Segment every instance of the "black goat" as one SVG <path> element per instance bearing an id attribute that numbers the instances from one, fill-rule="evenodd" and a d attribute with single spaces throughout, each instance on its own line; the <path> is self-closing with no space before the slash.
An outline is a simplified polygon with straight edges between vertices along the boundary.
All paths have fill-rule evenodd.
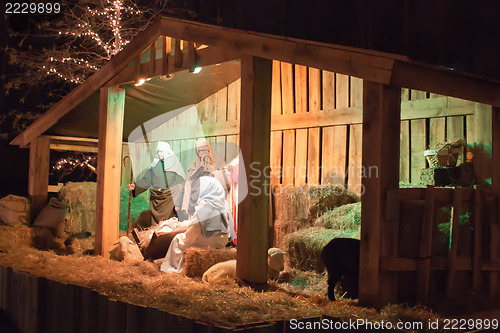
<path id="1" fill-rule="evenodd" d="M 356 239 L 346 238 L 337 238 L 330 241 L 323 249 L 321 255 L 321 259 L 327 268 L 328 276 L 328 296 L 330 300 L 335 300 L 335 285 L 342 280 L 341 285 L 346 292 L 346 296 L 352 298 L 358 298 L 359 272 L 360 241 Z"/>

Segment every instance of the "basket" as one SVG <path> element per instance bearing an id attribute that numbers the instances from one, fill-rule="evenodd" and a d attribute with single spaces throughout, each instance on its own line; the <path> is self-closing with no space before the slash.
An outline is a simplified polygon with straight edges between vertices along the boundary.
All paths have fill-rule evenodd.
<path id="1" fill-rule="evenodd" d="M 446 145 L 441 148 L 433 150 L 425 150 L 424 154 L 431 168 L 450 167 L 454 167 L 456 166 L 459 155 L 462 151 L 462 149 L 458 147 L 453 147 Z"/>

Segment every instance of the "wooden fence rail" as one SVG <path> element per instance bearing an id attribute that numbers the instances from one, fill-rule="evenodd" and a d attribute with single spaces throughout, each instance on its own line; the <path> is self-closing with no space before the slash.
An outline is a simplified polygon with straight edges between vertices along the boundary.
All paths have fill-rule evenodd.
<path id="1" fill-rule="evenodd" d="M 381 259 L 382 270 L 392 272 L 416 272 L 416 294 L 419 301 L 428 300 L 432 283 L 436 284 L 432 277 L 434 271 L 445 271 L 445 283 L 438 288 L 446 291 L 447 296 L 451 296 L 458 291 L 471 293 L 475 295 L 486 293 L 491 297 L 498 296 L 499 286 L 498 276 L 500 272 L 499 247 L 500 236 L 499 197 L 497 193 L 481 189 L 451 188 L 436 188 L 429 186 L 425 188 L 410 188 L 388 191 L 387 212 L 388 225 L 385 230 L 392 234 L 384 236 L 392 242 L 390 255 Z M 447 206 L 451 213 L 449 224 L 449 243 L 444 244 L 447 252 L 443 254 L 443 243 L 440 250 L 436 248 L 440 246 L 436 241 L 436 235 L 446 229 L 438 223 L 437 217 Z M 403 203 L 413 203 L 420 207 L 421 211 L 414 220 L 404 220 Z M 457 276 L 460 271 L 468 271 L 471 277 L 467 290 L 462 290 L 464 284 L 457 280 Z M 413 244 L 417 249 L 408 247 L 409 241 L 401 242 L 403 230 L 417 231 L 411 237 L 416 240 Z M 414 257 L 410 258 L 406 253 L 414 253 Z M 488 280 L 488 286 L 483 284 Z M 445 231 L 443 238 L 448 235 Z"/>
<path id="2" fill-rule="evenodd" d="M 25 333 L 47 333 L 58 332 L 93 333 L 124 333 L 147 332 L 224 333 L 242 332 L 263 333 L 287 333 L 295 331 L 289 320 L 283 320 L 243 324 L 232 327 L 227 327 L 203 323 L 156 309 L 117 301 L 88 288 L 59 282 L 40 277 L 34 277 L 15 268 L 0 266 L 0 311 L 5 311 L 9 318 L 17 324 L 19 330 Z M 340 319 L 327 316 L 321 316 L 312 318 L 298 318 L 297 322 L 320 322 L 324 319 L 339 323 Z"/>

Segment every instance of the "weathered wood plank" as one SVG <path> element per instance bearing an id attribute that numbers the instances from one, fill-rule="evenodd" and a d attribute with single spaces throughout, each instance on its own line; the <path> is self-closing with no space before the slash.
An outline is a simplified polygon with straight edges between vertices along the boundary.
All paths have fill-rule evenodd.
<path id="1" fill-rule="evenodd" d="M 117 88 L 102 88 L 101 91 L 99 117 L 99 135 L 97 177 L 96 210 L 96 252 L 104 257 L 108 257 L 113 243 L 118 239 L 119 223 L 120 185 L 121 178 L 123 125 L 125 101 L 125 90 Z"/>
<path id="2" fill-rule="evenodd" d="M 230 135 L 226 136 L 226 157 L 228 161 L 230 161 L 237 157 L 239 153 L 239 147 L 238 142 L 237 135 Z"/>
<path id="3" fill-rule="evenodd" d="M 359 78 L 355 77 L 350 77 L 350 106 L 353 107 L 362 107 L 363 99 L 363 80 Z"/>
<path id="4" fill-rule="evenodd" d="M 321 173 L 321 184 L 328 184 L 329 180 L 333 178 L 332 175 L 336 172 L 333 168 L 334 163 L 333 156 L 334 147 L 334 143 L 335 127 L 322 127 L 322 149 L 321 153 L 322 155 L 321 162 L 322 160 Z"/>
<path id="5" fill-rule="evenodd" d="M 426 167 L 426 163 L 425 158 L 423 152 L 427 149 L 426 138 L 426 125 L 425 120 L 413 120 L 410 122 L 411 130 L 411 164 L 410 179 L 411 183 L 418 184 L 420 183 L 421 170 Z"/>
<path id="6" fill-rule="evenodd" d="M 410 142 L 409 120 L 401 120 L 400 137 L 400 181 L 406 183 L 410 182 Z"/>
<path id="7" fill-rule="evenodd" d="M 281 77 L 282 99 L 282 106 L 283 114 L 290 114 L 295 112 L 294 107 L 294 96 L 293 91 L 294 93 L 293 70 L 293 65 L 289 63 L 281 62 Z"/>
<path id="8" fill-rule="evenodd" d="M 321 108 L 321 85 L 320 70 L 315 68 L 309 68 L 309 105 L 308 109 L 311 113 L 311 111 L 319 111 Z"/>
<path id="9" fill-rule="evenodd" d="M 224 136 L 216 136 L 215 139 L 215 143 L 214 150 L 218 152 L 224 159 L 224 160 L 228 162 L 231 160 L 227 160 L 226 157 L 226 137 Z"/>
<path id="10" fill-rule="evenodd" d="M 271 186 L 281 183 L 281 172 L 282 168 L 281 161 L 283 143 L 282 139 L 283 139 L 283 131 L 272 131 L 271 134 L 270 162 L 271 170 L 271 181 L 270 179 Z"/>
<path id="11" fill-rule="evenodd" d="M 450 142 L 461 139 L 465 139 L 465 135 L 464 116 L 454 116 L 452 117 L 447 117 L 446 120 L 447 132 L 446 130 L 447 141 Z M 458 159 L 457 164 L 461 164 L 463 161 L 463 154 L 464 153 L 460 154 Z"/>
<path id="12" fill-rule="evenodd" d="M 474 114 L 474 103 L 464 100 L 448 97 L 439 97 L 441 98 L 425 99 L 421 99 L 402 102 L 401 111 L 401 119 L 407 120 L 433 118 L 449 116 L 471 115 Z"/>
<path id="13" fill-rule="evenodd" d="M 239 119 L 237 118 L 238 108 L 238 100 L 237 102 L 238 96 L 239 96 L 237 91 L 238 87 L 237 81 L 236 81 L 228 85 L 228 104 L 227 121 Z"/>
<path id="14" fill-rule="evenodd" d="M 345 186 L 346 182 L 346 176 L 347 172 L 346 168 L 347 156 L 347 126 L 336 126 L 332 129 L 334 130 L 333 137 L 333 148 L 331 152 L 332 155 L 331 160 L 332 158 L 331 172 L 328 178 L 328 184 L 336 184 L 341 186 Z"/>
<path id="15" fill-rule="evenodd" d="M 226 121 L 227 119 L 227 115 L 228 89 L 229 88 L 225 87 L 216 93 L 216 122 Z"/>
<path id="16" fill-rule="evenodd" d="M 38 215 L 47 203 L 48 194 L 47 192 L 49 175 L 50 159 L 50 140 L 47 136 L 42 136 L 37 138 L 30 143 L 29 167 L 28 188 L 28 192 L 31 203 L 31 207 L 30 214 L 32 222 Z"/>
<path id="17" fill-rule="evenodd" d="M 419 100 L 426 99 L 426 93 L 425 91 L 421 91 L 413 89 L 412 89 L 410 93 L 411 93 L 410 98 L 412 100 Z"/>
<path id="18" fill-rule="evenodd" d="M 246 170 L 250 170 L 250 164 L 257 162 L 260 166 L 260 177 L 247 172 L 247 181 L 256 179 L 259 193 L 255 195 L 247 195 L 239 205 L 238 227 L 237 277 L 252 284 L 267 284 L 267 258 L 269 214 L 269 184 L 264 171 L 270 164 L 271 103 L 272 64 L 271 60 L 247 56 L 242 58 L 241 65 L 242 78 L 241 83 L 241 108 L 240 129 L 241 149 L 245 165 L 239 165 Z"/>
<path id="19" fill-rule="evenodd" d="M 350 128 L 349 158 L 348 177 L 348 189 L 352 192 L 358 195 L 362 195 L 362 140 L 362 125 L 351 125 Z M 373 168 L 368 168 L 366 171 L 368 172 L 367 177 L 377 177 L 377 174 L 371 174 Z"/>
<path id="20" fill-rule="evenodd" d="M 452 141 L 464 138 L 464 120 L 463 116 L 455 116 L 451 117 L 447 117 L 446 120 L 447 131 L 446 133 L 447 135 L 446 140 L 448 141 Z"/>
<path id="21" fill-rule="evenodd" d="M 340 74 L 336 73 L 335 77 L 336 83 L 336 99 L 335 108 L 342 108 L 349 107 L 350 96 L 349 91 L 350 86 L 349 81 L 349 76 L 347 75 Z"/>
<path id="22" fill-rule="evenodd" d="M 283 174 L 282 185 L 294 185 L 294 179 L 295 173 L 294 169 L 295 167 L 295 130 L 288 130 L 283 132 Z"/>
<path id="23" fill-rule="evenodd" d="M 358 107 L 354 108 L 347 108 L 337 109 L 333 111 L 320 111 L 272 116 L 272 130 L 298 129 L 296 128 L 323 127 L 340 125 L 361 124 L 362 120 L 362 108 Z"/>
<path id="24" fill-rule="evenodd" d="M 398 181 L 399 153 L 401 89 L 363 80 L 363 102 L 364 108 L 363 115 L 362 166 L 366 171 L 371 167 L 378 167 L 378 177 L 362 177 L 363 192 L 361 196 L 362 204 L 361 213 L 362 219 L 360 257 L 360 275 L 359 294 L 361 304 L 384 304 L 396 302 L 397 281 L 394 273 L 382 272 L 380 268 L 380 259 L 383 255 L 382 243 L 384 242 L 383 227 L 386 217 L 385 210 L 388 191 L 399 187 Z"/>
<path id="25" fill-rule="evenodd" d="M 296 113 L 302 113 L 308 111 L 308 95 L 307 72 L 307 67 L 299 65 L 295 65 L 295 73 L 294 77 L 295 91 L 295 107 Z"/>
<path id="26" fill-rule="evenodd" d="M 407 88 L 401 88 L 401 98 L 402 102 L 409 101 L 410 99 L 410 90 Z"/>
<path id="27" fill-rule="evenodd" d="M 281 64 L 279 61 L 273 60 L 273 67 L 272 90 L 272 96 L 271 115 L 278 115 L 282 114 L 281 81 Z"/>
<path id="28" fill-rule="evenodd" d="M 322 79 L 323 98 L 322 105 L 322 110 L 333 110 L 335 107 L 335 97 L 336 93 L 335 82 L 335 73 L 327 71 L 322 71 L 323 74 Z"/>
<path id="29" fill-rule="evenodd" d="M 436 145 L 444 143 L 446 140 L 446 118 L 431 118 L 429 121 L 429 149 L 436 149 Z"/>
<path id="30" fill-rule="evenodd" d="M 296 132 L 296 138 L 295 161 L 295 186 L 300 186 L 306 183 L 307 169 L 307 159 L 308 137 L 308 129 L 297 129 Z"/>
<path id="31" fill-rule="evenodd" d="M 314 128 L 309 128 L 308 133 L 308 153 L 307 160 L 308 158 L 307 180 L 308 184 L 319 184 L 320 176 L 320 130 L 319 126 Z"/>

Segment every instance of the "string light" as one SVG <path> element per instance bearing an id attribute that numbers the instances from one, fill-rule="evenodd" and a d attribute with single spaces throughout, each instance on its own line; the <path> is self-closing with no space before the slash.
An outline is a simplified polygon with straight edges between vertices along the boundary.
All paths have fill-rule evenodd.
<path id="1" fill-rule="evenodd" d="M 122 17 L 125 15 L 136 15 L 141 16 L 144 12 L 125 5 L 123 0 L 116 0 L 112 1 L 108 0 L 103 3 L 103 8 L 99 9 L 93 9 L 87 6 L 86 10 L 88 14 L 98 19 L 91 19 L 92 23 L 82 22 L 77 24 L 77 31 L 58 31 L 59 35 L 71 36 L 77 38 L 85 38 L 91 41 L 104 52 L 106 61 L 114 55 L 121 51 L 131 41 L 124 37 L 122 25 Z M 70 63 L 92 72 L 97 71 L 100 67 L 85 60 L 72 57 L 57 58 L 52 56 L 49 63 L 58 63 L 63 64 Z M 47 73 L 55 75 L 66 81 L 77 83 L 82 83 L 86 78 L 82 75 L 77 73 L 72 75 L 68 75 L 60 72 L 53 65 L 49 68 L 43 67 Z M 107 32 L 111 32 L 111 37 L 105 38 Z M 107 26 L 108 30 L 102 28 Z"/>

